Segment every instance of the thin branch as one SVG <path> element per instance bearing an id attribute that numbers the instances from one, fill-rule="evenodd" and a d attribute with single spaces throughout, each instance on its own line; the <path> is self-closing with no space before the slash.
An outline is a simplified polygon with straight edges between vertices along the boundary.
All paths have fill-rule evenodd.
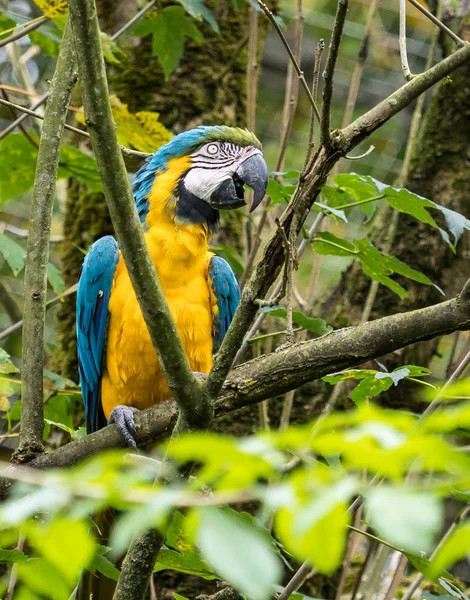
<path id="1" fill-rule="evenodd" d="M 28 459 L 31 454 L 43 450 L 43 404 L 44 326 L 47 288 L 47 268 L 49 260 L 49 240 L 56 179 L 59 162 L 60 142 L 67 113 L 67 107 L 77 78 L 73 53 L 73 42 L 68 19 L 55 72 L 51 83 L 49 99 L 46 109 L 37 162 L 35 180 L 30 213 L 30 234 L 28 240 L 24 284 L 24 317 L 22 351 L 22 423 L 19 449 L 15 454 L 17 460 Z"/>
<path id="2" fill-rule="evenodd" d="M 323 96 L 321 119 L 321 141 L 322 145 L 328 148 L 331 144 L 330 133 L 330 114 L 333 91 L 333 81 L 339 49 L 341 39 L 348 9 L 348 0 L 338 0 L 338 2 L 332 34 L 324 75 Z"/>
<path id="3" fill-rule="evenodd" d="M 19 126 L 20 129 L 23 134 L 33 146 L 37 149 L 39 148 L 39 142 L 27 131 L 22 123 L 20 123 Z M 18 117 L 15 110 L 11 105 L 9 107 L 10 112 L 14 120 Z M 2 96 L 4 100 L 9 101 L 9 98 L 7 93 L 4 89 L 0 89 Z"/>
<path id="4" fill-rule="evenodd" d="M 29 235 L 29 231 L 26 229 L 20 228 L 3 221 L 0 221 L 0 233 L 7 231 L 21 238 L 26 239 Z M 61 243 L 64 239 L 64 235 L 52 235 L 50 238 L 50 243 Z"/>
<path id="5" fill-rule="evenodd" d="M 345 111 L 343 116 L 342 127 L 346 127 L 350 122 L 355 108 L 365 63 L 368 55 L 372 27 L 373 21 L 376 13 L 379 0 L 372 0 L 370 5 L 366 23 L 364 37 L 360 46 L 354 67 L 349 88 L 348 97 L 346 103 Z"/>
<path id="6" fill-rule="evenodd" d="M 411 80 L 414 76 L 411 72 L 408 61 L 406 39 L 406 0 L 400 0 L 399 20 L 399 45 L 401 64 L 404 77 L 407 81 Z"/>
<path id="7" fill-rule="evenodd" d="M 315 49 L 314 67 L 312 81 L 312 95 L 315 101 L 317 100 L 318 88 L 323 54 L 325 46 L 324 39 L 322 38 L 317 42 Z M 307 151 L 302 172 L 302 173 L 306 171 L 311 158 L 314 146 L 314 137 L 315 115 L 313 108 L 312 107 L 309 128 L 309 134 L 307 146 Z"/>
<path id="8" fill-rule="evenodd" d="M 302 72 L 288 43 L 273 14 L 262 0 L 256 0 L 257 3 L 261 8 L 273 26 L 281 40 L 298 75 L 300 81 L 308 97 L 312 107 L 319 122 L 321 121 L 320 114 L 317 107 L 309 87 Z"/>
<path id="9" fill-rule="evenodd" d="M 1 48 L 25 36 L 38 28 L 45 22 L 49 20 L 47 17 L 39 17 L 38 19 L 34 19 L 31 23 L 20 30 L 14 33 L 10 36 L 6 38 L 0 40 L 0 48 Z"/>
<path id="10" fill-rule="evenodd" d="M 384 100 L 340 131 L 336 132 L 335 145 L 343 151 L 348 152 L 359 143 L 384 124 L 391 118 L 406 107 L 423 93 L 470 59 L 470 43 L 466 45 L 441 61 L 422 74 L 418 75 Z"/>
<path id="11" fill-rule="evenodd" d="M 4 307 L 6 311 L 12 322 L 15 322 L 21 319 L 21 312 L 19 307 L 16 301 L 13 297 L 10 291 L 4 284 L 0 279 L 0 302 Z"/>
<path id="12" fill-rule="evenodd" d="M 28 109 L 22 106 L 0 98 L 0 103 L 13 108 L 35 118 L 43 120 L 43 116 L 33 110 Z M 121 152 L 126 155 L 133 156 L 144 159 L 148 158 L 151 154 L 130 149 L 120 145 Z M 87 138 L 91 138 L 88 132 L 65 123 L 64 128 L 75 133 Z M 14 123 L 16 123 L 15 127 L 21 123 L 21 118 Z M 0 135 L 0 140 L 2 139 L 2 135 Z M 2 134 L 6 131 L 5 129 Z"/>
<path id="13" fill-rule="evenodd" d="M 234 365 L 238 364 L 247 348 L 250 341 L 257 333 L 263 322 L 266 317 L 267 313 L 260 313 L 252 326 L 247 333 L 241 345 L 234 358 L 233 363 Z M 322 212 L 316 218 L 309 231 L 307 237 L 302 241 L 297 250 L 297 252 L 299 259 L 307 248 L 308 248 L 313 237 L 325 216 Z M 270 297 L 270 301 L 274 300 L 280 292 L 282 288 L 282 280 L 276 286 Z"/>
<path id="14" fill-rule="evenodd" d="M 157 0 L 152 0 L 138 12 L 127 22 L 117 31 L 111 36 L 111 41 L 116 41 L 120 37 L 139 20 L 150 10 L 155 6 Z"/>
<path id="15" fill-rule="evenodd" d="M 459 37 L 439 19 L 421 4 L 416 0 L 407 0 L 414 6 L 451 38 L 455 41 L 457 45 L 462 46 L 468 45 L 468 42 L 464 41 Z"/>
<path id="16" fill-rule="evenodd" d="M 62 299 L 71 294 L 76 293 L 77 289 L 77 284 L 75 284 L 54 298 L 46 302 L 46 309 L 62 301 Z M 12 333 L 21 329 L 23 325 L 23 320 L 21 319 L 6 329 L 0 332 L 0 340 L 4 339 Z"/>
<path id="17" fill-rule="evenodd" d="M 29 117 L 29 109 L 25 109 L 25 108 L 15 104 L 9 103 L 13 105 L 14 108 L 24 113 L 20 116 L 3 130 L 0 133 L 0 141 L 4 138 L 25 120 Z M 36 103 L 32 107 L 32 111 L 34 111 L 45 103 L 49 95 L 47 92 L 44 96 L 40 97 Z M 34 113 L 34 116 L 38 118 L 43 118 L 38 113 Z M 0 100 L 1 103 L 5 104 L 5 101 Z"/>

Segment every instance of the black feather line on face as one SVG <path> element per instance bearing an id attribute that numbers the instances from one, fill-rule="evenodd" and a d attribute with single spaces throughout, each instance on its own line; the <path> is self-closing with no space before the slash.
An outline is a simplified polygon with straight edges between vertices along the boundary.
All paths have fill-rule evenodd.
<path id="1" fill-rule="evenodd" d="M 217 232 L 219 225 L 220 215 L 219 211 L 211 207 L 209 203 L 199 198 L 186 189 L 184 182 L 185 173 L 179 180 L 177 188 L 177 194 L 178 198 L 176 202 L 175 211 L 176 220 L 186 224 L 206 224 L 211 233 Z"/>

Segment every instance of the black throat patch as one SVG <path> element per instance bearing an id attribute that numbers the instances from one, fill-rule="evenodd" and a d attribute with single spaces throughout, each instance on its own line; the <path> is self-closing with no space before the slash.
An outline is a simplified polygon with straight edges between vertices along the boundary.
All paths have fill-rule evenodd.
<path id="1" fill-rule="evenodd" d="M 210 232 L 214 233 L 218 230 L 219 226 L 220 215 L 219 211 L 213 208 L 206 202 L 202 200 L 187 190 L 184 184 L 183 177 L 179 180 L 177 189 L 178 195 L 178 200 L 176 201 L 175 214 L 177 221 L 188 224 L 206 224 Z"/>

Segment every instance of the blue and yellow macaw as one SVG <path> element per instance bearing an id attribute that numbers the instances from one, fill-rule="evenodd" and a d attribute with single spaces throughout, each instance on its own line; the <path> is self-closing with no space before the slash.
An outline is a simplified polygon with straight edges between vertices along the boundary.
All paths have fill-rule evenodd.
<path id="1" fill-rule="evenodd" d="M 266 191 L 268 174 L 260 143 L 254 135 L 246 130 L 224 126 L 202 126 L 177 135 L 149 158 L 135 176 L 133 190 L 140 219 L 145 225 L 146 243 L 192 370 L 198 374 L 208 374 L 212 366 L 213 358 L 229 326 L 239 302 L 240 292 L 234 273 L 226 261 L 210 252 L 208 244 L 211 236 L 219 227 L 220 209 L 229 210 L 244 206 L 244 184 L 255 190 L 252 211 L 259 205 Z M 86 413 L 87 432 L 92 432 L 113 421 L 129 444 L 135 446 L 133 412 L 169 399 L 170 393 L 149 335 L 125 265 L 116 241 L 112 236 L 106 236 L 94 243 L 84 261 L 77 294 L 77 335 L 80 378 Z"/>

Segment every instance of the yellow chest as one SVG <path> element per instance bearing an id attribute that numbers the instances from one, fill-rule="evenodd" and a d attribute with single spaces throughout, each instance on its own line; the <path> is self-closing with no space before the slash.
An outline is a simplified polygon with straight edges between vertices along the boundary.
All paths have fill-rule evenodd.
<path id="1" fill-rule="evenodd" d="M 208 264 L 212 255 L 208 250 L 208 234 L 204 225 L 178 225 L 168 213 L 167 208 L 176 179 L 188 167 L 187 159 L 174 159 L 172 168 L 157 179 L 150 195 L 150 210 L 147 220 L 149 229 L 145 234 L 147 246 L 192 370 L 207 374 L 212 366 L 212 342 L 213 312 L 216 308 L 208 279 Z M 122 256 L 116 269 L 109 305 L 109 319 L 105 368 L 102 380 L 102 405 L 107 418 L 114 407 L 120 404 L 142 409 L 168 399 L 170 393 L 153 347 Z"/>

